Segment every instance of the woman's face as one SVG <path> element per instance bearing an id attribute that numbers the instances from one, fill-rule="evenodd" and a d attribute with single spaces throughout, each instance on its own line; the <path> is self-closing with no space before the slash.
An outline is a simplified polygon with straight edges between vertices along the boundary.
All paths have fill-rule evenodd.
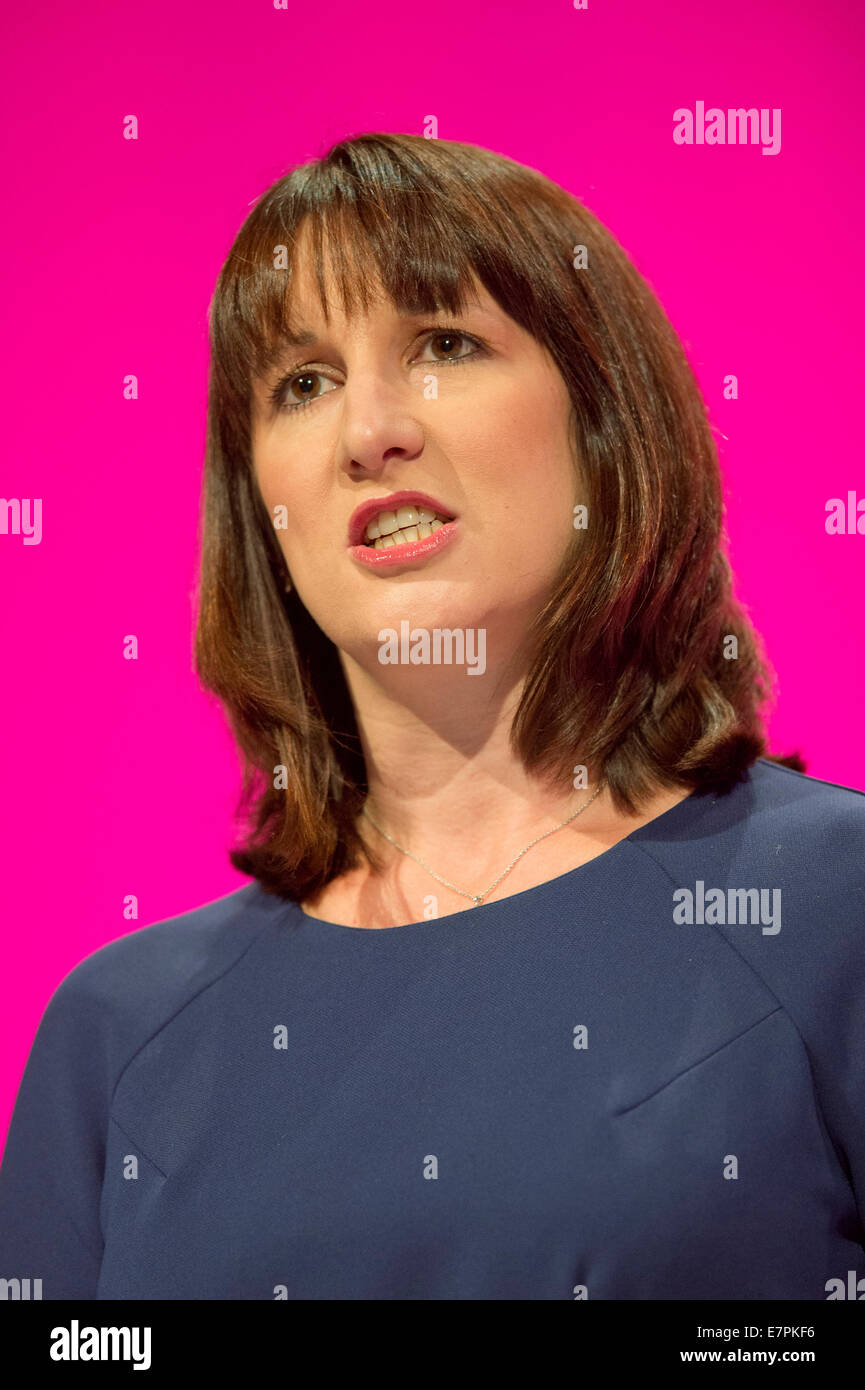
<path id="1" fill-rule="evenodd" d="M 328 285 L 329 324 L 323 319 L 306 258 L 300 255 L 293 282 L 291 327 L 305 338 L 253 392 L 252 441 L 256 477 L 298 595 L 322 630 L 342 651 L 381 672 L 379 631 L 409 621 L 411 628 L 485 629 L 487 670 L 514 649 L 549 592 L 573 533 L 573 509 L 580 496 L 567 430 L 571 406 L 564 381 L 546 351 L 477 284 L 475 301 L 455 319 L 443 313 L 402 315 L 382 293 L 368 312 L 346 319 Z M 349 544 L 350 520 L 362 503 L 393 512 L 380 529 L 429 524 L 386 504 L 389 496 L 402 491 L 419 491 L 455 522 L 438 540 L 400 554 L 396 546 L 360 551 Z M 408 529 L 410 541 L 428 534 Z"/>

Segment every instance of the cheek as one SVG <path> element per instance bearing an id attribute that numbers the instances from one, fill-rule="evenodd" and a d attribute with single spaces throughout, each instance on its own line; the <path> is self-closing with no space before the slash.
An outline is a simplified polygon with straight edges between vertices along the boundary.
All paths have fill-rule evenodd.
<path id="1" fill-rule="evenodd" d="M 289 513 L 288 501 L 276 478 L 266 470 L 256 469 L 256 479 L 259 492 L 267 515 L 278 539 L 284 550 L 287 531 L 287 521 L 283 513 Z"/>
<path id="2" fill-rule="evenodd" d="M 280 503 L 281 480 L 285 472 L 279 466 L 277 452 L 269 439 L 253 432 L 251 452 L 253 473 L 256 485 L 266 509 L 272 518 L 274 507 Z"/>
<path id="3" fill-rule="evenodd" d="M 296 471 L 286 459 L 284 449 L 280 450 L 275 442 L 259 445 L 254 452 L 254 476 L 263 503 L 284 552 L 288 553 L 295 540 L 312 524 L 307 515 L 314 516 L 314 508 L 311 504 L 309 487 L 302 494 L 297 485 Z"/>
<path id="4" fill-rule="evenodd" d="M 571 403 L 564 383 L 558 375 L 552 379 L 548 371 L 505 372 L 493 381 L 488 380 L 470 410 L 463 399 L 456 400 L 447 425 L 451 457 L 459 458 L 461 449 L 466 457 L 474 456 L 486 466 L 498 460 L 501 473 L 505 461 L 512 466 L 520 460 L 549 477 L 560 476 L 566 464 L 570 464 L 569 429 Z"/>
<path id="5" fill-rule="evenodd" d="M 513 538 L 516 532 L 524 545 L 532 537 L 559 545 L 569 539 L 573 526 L 573 507 L 578 500 L 579 479 L 570 438 L 570 401 L 566 392 L 542 377 L 529 389 L 521 381 L 509 381 L 507 388 L 484 401 L 482 408 L 468 415 L 462 407 L 449 425 L 446 441 L 441 435 L 438 442 L 464 475 L 467 503 L 478 516 L 496 524 L 484 529 L 495 549 L 496 536 Z"/>

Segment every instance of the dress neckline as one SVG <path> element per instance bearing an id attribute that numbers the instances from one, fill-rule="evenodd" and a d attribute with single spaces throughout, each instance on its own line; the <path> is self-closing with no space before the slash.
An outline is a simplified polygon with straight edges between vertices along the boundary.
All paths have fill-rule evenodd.
<path id="1" fill-rule="evenodd" d="M 687 796 L 599 854 L 572 869 L 513 894 L 485 903 L 438 916 L 382 928 L 359 927 L 315 917 L 305 912 L 299 902 L 293 903 L 300 924 L 311 932 L 319 928 L 328 933 L 351 933 L 355 936 L 389 937 L 396 933 L 407 933 L 414 936 L 423 931 L 455 930 L 469 918 L 475 923 L 483 920 L 487 922 L 498 913 L 518 911 L 544 894 L 568 885 L 580 876 L 589 874 L 599 866 L 605 868 L 624 853 L 627 847 L 641 839 L 652 839 L 660 828 L 665 831 L 674 829 L 679 819 L 686 821 L 691 817 L 695 804 L 714 799 L 711 794 L 692 790 Z M 746 780 L 751 780 L 749 768 Z"/>

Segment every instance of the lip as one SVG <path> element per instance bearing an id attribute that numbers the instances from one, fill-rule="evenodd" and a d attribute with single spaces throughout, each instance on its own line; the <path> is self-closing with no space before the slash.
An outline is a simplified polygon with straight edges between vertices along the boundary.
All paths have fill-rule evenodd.
<path id="1" fill-rule="evenodd" d="M 349 555 L 360 563 L 373 568 L 385 568 L 407 564 L 425 557 L 447 546 L 459 531 L 460 523 L 456 517 L 453 521 L 445 523 L 427 538 L 413 542 L 403 542 L 398 545 L 384 549 L 378 549 L 362 544 L 349 547 Z"/>
<path id="2" fill-rule="evenodd" d="M 356 508 L 349 521 L 347 545 L 352 548 L 360 547 L 368 549 L 364 544 L 364 537 L 367 525 L 379 512 L 386 510 L 395 511 L 401 506 L 414 504 L 438 512 L 451 515 L 451 509 L 430 495 L 420 492 L 403 490 L 384 497 L 368 499 Z M 405 543 L 406 550 L 413 545 L 420 546 L 426 542 Z"/>

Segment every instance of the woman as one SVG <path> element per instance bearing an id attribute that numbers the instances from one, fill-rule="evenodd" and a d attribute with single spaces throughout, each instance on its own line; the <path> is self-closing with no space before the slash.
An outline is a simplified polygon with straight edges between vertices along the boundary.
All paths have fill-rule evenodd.
<path id="1" fill-rule="evenodd" d="M 865 797 L 768 760 L 761 712 L 770 682 L 754 631 L 730 593 L 717 456 L 695 379 L 660 306 L 615 241 L 572 197 L 534 171 L 472 146 L 379 133 L 348 140 L 274 184 L 249 214 L 221 272 L 211 310 L 212 357 L 197 658 L 201 680 L 223 700 L 244 757 L 249 834 L 230 857 L 253 881 L 218 901 L 108 944 L 72 971 L 47 1007 L 22 1083 L 0 1182 L 5 1275 L 41 1276 L 45 1299 L 825 1299 L 851 1269 L 864 1273 L 865 1154 L 862 875 Z"/>

